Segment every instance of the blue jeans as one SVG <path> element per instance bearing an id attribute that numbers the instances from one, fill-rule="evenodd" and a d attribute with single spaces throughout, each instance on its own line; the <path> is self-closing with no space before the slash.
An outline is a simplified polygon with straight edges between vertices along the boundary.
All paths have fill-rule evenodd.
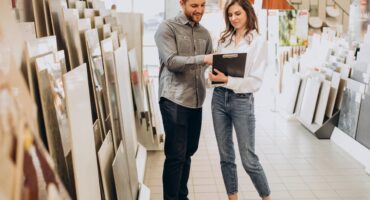
<path id="1" fill-rule="evenodd" d="M 224 181 L 228 195 L 236 194 L 238 191 L 238 181 L 235 160 L 235 153 L 232 132 L 232 128 L 234 125 L 237 138 L 242 163 L 245 170 L 250 177 L 261 198 L 262 197 L 270 196 L 270 191 L 264 171 L 255 152 L 255 125 L 254 102 L 253 94 L 249 93 L 237 94 L 230 90 L 222 87 L 218 87 L 214 89 L 212 101 L 212 114 L 214 127 L 221 161 L 221 168 Z"/>

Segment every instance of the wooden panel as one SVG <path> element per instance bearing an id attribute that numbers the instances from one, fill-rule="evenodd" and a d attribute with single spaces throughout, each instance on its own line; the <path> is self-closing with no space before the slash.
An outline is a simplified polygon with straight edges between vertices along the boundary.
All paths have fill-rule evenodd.
<path id="1" fill-rule="evenodd" d="M 116 154 L 115 158 L 112 165 L 114 177 L 115 184 L 117 195 L 117 199 L 119 200 L 123 200 L 134 199 L 132 196 L 130 184 L 130 180 L 128 177 L 130 176 L 129 172 L 127 156 L 125 149 L 122 142 L 121 142 L 117 151 Z"/>
<path id="2" fill-rule="evenodd" d="M 71 132 L 72 146 L 72 155 L 76 188 L 76 194 L 78 199 L 101 199 L 97 162 L 95 151 L 94 137 L 93 124 L 91 116 L 91 109 L 89 95 L 87 72 L 86 63 L 63 75 L 64 85 L 66 96 L 67 108 L 69 119 Z"/>
<path id="3" fill-rule="evenodd" d="M 328 104 L 328 100 L 331 87 L 331 82 L 325 80 L 322 84 L 320 91 L 318 102 L 316 110 L 314 122 L 320 125 L 322 125 L 324 121 L 325 112 Z"/>
<path id="4" fill-rule="evenodd" d="M 114 182 L 112 165 L 114 156 L 114 152 L 112 136 L 111 132 L 109 132 L 106 136 L 104 141 L 98 152 L 99 163 L 102 179 L 104 191 L 105 200 L 112 200 L 117 199 L 116 194 Z"/>

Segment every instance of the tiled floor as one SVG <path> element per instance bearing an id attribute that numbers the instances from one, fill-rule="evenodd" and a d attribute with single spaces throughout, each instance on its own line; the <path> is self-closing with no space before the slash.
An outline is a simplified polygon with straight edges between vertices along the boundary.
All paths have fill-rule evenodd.
<path id="1" fill-rule="evenodd" d="M 370 176 L 366 174 L 362 166 L 332 142 L 328 140 L 319 140 L 306 130 L 296 121 L 287 119 L 275 112 L 271 112 L 272 95 L 270 90 L 266 87 L 255 96 L 257 125 L 256 132 L 256 149 L 267 176 L 272 192 L 272 200 L 281 199 L 288 200 L 292 199 L 321 200 L 370 200 Z M 188 184 L 190 192 L 189 198 L 197 200 L 222 200 L 227 199 L 220 168 L 218 151 L 213 129 L 210 107 L 211 91 L 209 91 L 204 105 L 202 130 L 199 148 L 192 160 L 191 174 Z M 150 152 L 148 158 L 146 169 L 145 183 L 151 190 L 151 200 L 163 199 L 161 177 L 164 158 L 163 152 Z M 238 155 L 237 162 L 239 181 L 239 199 L 257 200 L 259 197 L 248 176 L 244 171 Z"/>

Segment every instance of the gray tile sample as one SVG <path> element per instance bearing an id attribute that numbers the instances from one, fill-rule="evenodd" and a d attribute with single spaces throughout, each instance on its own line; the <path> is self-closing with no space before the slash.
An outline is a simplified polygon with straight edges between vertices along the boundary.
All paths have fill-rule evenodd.
<path id="1" fill-rule="evenodd" d="M 76 194 L 78 199 L 95 199 L 100 200 L 101 196 L 99 183 L 97 159 L 96 157 L 95 148 L 93 124 L 91 114 L 91 110 L 89 93 L 87 71 L 86 64 L 84 64 L 72 70 L 63 76 L 64 84 L 66 95 L 67 108 L 70 124 L 72 147 L 72 156 L 74 172 L 74 176 L 76 187 Z"/>
<path id="2" fill-rule="evenodd" d="M 343 97 L 342 108 L 340 112 L 339 120 L 338 124 L 338 128 L 353 138 L 357 137 L 356 136 L 357 127 L 359 116 L 362 98 L 362 96 L 364 92 L 364 84 L 361 83 L 350 79 L 348 79 L 347 82 L 347 87 L 344 92 Z"/>
<path id="3" fill-rule="evenodd" d="M 104 191 L 105 200 L 112 200 L 117 199 L 116 195 L 115 186 L 114 182 L 112 165 L 113 161 L 114 155 L 113 141 L 111 132 L 109 132 L 106 136 L 98 152 L 98 156 L 100 169 L 102 178 L 102 180 Z"/>
<path id="4" fill-rule="evenodd" d="M 125 149 L 122 142 L 121 142 L 118 149 L 116 153 L 116 155 L 112 164 L 114 178 L 117 195 L 117 199 L 120 200 L 125 200 L 134 199 L 132 196 L 129 175 L 130 177 L 127 156 Z"/>
<path id="5" fill-rule="evenodd" d="M 361 103 L 361 105 L 358 123 L 357 131 L 356 136 L 356 140 L 363 145 L 369 149 L 370 149 L 370 122 L 370 97 L 369 93 L 367 93 Z"/>

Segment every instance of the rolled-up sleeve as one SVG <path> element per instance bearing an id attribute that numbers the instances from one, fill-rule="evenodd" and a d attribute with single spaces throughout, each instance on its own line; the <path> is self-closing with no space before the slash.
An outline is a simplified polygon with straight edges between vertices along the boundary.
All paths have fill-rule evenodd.
<path id="1" fill-rule="evenodd" d="M 179 56 L 177 49 L 175 33 L 167 22 L 163 22 L 159 27 L 156 32 L 155 37 L 155 41 L 158 48 L 159 55 L 160 59 L 168 69 L 169 71 L 174 72 L 181 72 L 192 69 L 192 66 L 197 65 L 204 65 L 204 59 L 205 55 L 187 56 Z"/>
<path id="2" fill-rule="evenodd" d="M 259 90 L 262 84 L 264 74 L 266 66 L 267 54 L 267 42 L 264 40 L 259 40 L 254 48 L 250 52 L 248 56 L 246 65 L 246 71 L 249 67 L 249 74 L 242 78 L 229 76 L 227 84 L 224 87 L 231 89 L 235 91 L 243 91 L 248 90 L 248 92 L 255 92 Z"/>

